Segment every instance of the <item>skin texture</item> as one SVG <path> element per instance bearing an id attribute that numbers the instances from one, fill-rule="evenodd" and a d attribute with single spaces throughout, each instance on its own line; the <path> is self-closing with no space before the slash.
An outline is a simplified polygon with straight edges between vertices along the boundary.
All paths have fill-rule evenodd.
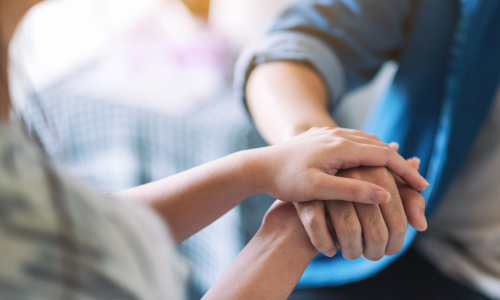
<path id="1" fill-rule="evenodd" d="M 371 260 L 376 260 L 399 251 L 403 244 L 407 221 L 416 229 L 422 231 L 428 226 L 424 214 L 425 202 L 422 196 L 414 189 L 409 188 L 388 170 L 381 168 L 365 168 L 361 167 L 337 174 L 343 177 L 369 181 L 382 187 L 392 194 L 392 203 L 371 206 L 334 202 L 322 203 L 315 201 L 307 203 L 295 203 L 296 208 L 314 246 L 325 255 L 330 256 L 340 247 L 345 258 L 355 259 L 362 255 Z M 323 126 L 338 127 L 327 110 L 327 90 L 321 78 L 314 70 L 302 64 L 284 61 L 261 64 L 256 67 L 250 75 L 246 90 L 247 105 L 258 129 L 266 140 L 271 144 L 278 144 L 314 126 L 319 127 Z M 328 225 L 325 216 L 330 210 L 341 210 L 343 215 L 332 218 L 336 234 L 340 239 L 340 246 L 336 243 L 327 230 Z M 361 248 L 361 235 L 365 236 L 365 249 Z M 379 140 L 376 136 L 369 135 L 373 139 Z"/>
<path id="2" fill-rule="evenodd" d="M 189 237 L 221 216 L 248 196 L 263 192 L 288 201 L 309 201 L 313 199 L 340 199 L 365 203 L 386 203 L 390 198 L 386 190 L 376 184 L 344 176 L 335 176 L 340 170 L 363 166 L 387 167 L 400 176 L 403 183 L 408 183 L 412 189 L 423 189 L 427 183 L 412 166 L 387 145 L 362 132 L 349 130 L 326 128 L 314 128 L 286 142 L 276 146 L 240 152 L 165 179 L 118 193 L 122 197 L 148 204 L 166 221 L 178 243 Z M 286 299 L 293 289 L 308 264 L 318 252 L 312 244 L 294 208 L 290 203 L 278 201 L 268 212 L 258 233 L 216 284 L 206 295 L 204 299 Z M 17 23 L 29 7 L 39 1 L 0 0 L 0 25 L 2 29 L 2 70 L 4 76 L 0 78 L 0 86 L 5 88 L 4 93 L 0 94 L 0 103 L 3 108 L 2 118 L 7 121 L 10 104 L 6 71 L 7 52 L 6 47 Z M 337 211 L 331 208 L 332 215 Z"/>
<path id="3" fill-rule="evenodd" d="M 307 266 L 318 252 L 310 242 L 307 233 L 301 223 L 293 206 L 289 203 L 277 200 L 265 216 L 262 227 L 255 236 L 216 283 L 202 299 L 286 299 L 292 291 Z M 408 162 L 417 170 L 419 162 L 415 159 Z M 330 203 L 333 201 L 326 201 L 323 203 Z M 342 204 L 347 202 L 337 201 Z"/>
<path id="4" fill-rule="evenodd" d="M 426 182 L 413 167 L 387 145 L 379 141 L 366 138 L 362 132 L 346 129 L 314 128 L 280 145 L 239 152 L 167 178 L 117 193 L 118 196 L 144 202 L 150 205 L 166 220 L 178 244 L 182 241 L 214 221 L 249 196 L 261 193 L 265 193 L 288 202 L 305 202 L 315 199 L 336 199 L 369 204 L 376 203 L 385 203 L 390 199 L 390 195 L 378 185 L 356 179 L 334 176 L 339 170 L 352 168 L 360 165 L 369 166 L 386 166 L 409 181 L 414 189 L 424 189 Z"/>
<path id="5" fill-rule="evenodd" d="M 256 235 L 239 255 L 216 283 L 202 299 L 206 300 L 211 299 L 287 299 L 309 263 L 319 252 L 312 246 L 292 204 L 277 200 L 265 216 L 262 227 Z"/>

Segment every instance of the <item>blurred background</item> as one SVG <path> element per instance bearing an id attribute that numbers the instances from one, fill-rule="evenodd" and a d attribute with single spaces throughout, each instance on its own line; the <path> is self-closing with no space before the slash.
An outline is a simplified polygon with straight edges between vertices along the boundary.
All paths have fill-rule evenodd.
<path id="1" fill-rule="evenodd" d="M 74 175 L 105 192 L 113 192 L 169 176 L 236 151 L 266 145 L 247 117 L 244 106 L 233 97 L 231 85 L 234 62 L 242 48 L 265 32 L 274 17 L 289 0 L 48 0 L 31 10 L 19 28 L 11 47 L 11 88 L 17 110 L 31 122 L 27 126 L 32 137 L 40 142 L 51 159 Z M 260 226 L 263 215 L 274 199 L 264 195 L 258 195 L 248 199 L 217 221 L 182 244 L 180 249 L 191 263 L 190 299 L 199 299 L 223 272 Z M 345 96 L 335 116 L 341 126 L 360 129 L 374 99 L 385 91 L 397 68 L 396 64 L 391 62 L 384 67 L 372 83 Z"/>

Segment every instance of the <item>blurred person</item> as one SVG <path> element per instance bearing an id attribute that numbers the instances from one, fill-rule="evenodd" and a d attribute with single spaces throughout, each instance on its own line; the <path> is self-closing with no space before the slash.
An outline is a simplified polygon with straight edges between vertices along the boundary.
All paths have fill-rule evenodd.
<path id="1" fill-rule="evenodd" d="M 210 8 L 210 0 L 182 0 L 182 1 L 189 9 L 191 11 L 196 14 L 201 16 L 207 20 Z"/>
<path id="2" fill-rule="evenodd" d="M 375 134 L 383 141 L 396 141 L 401 145 L 399 150 L 403 156 L 417 156 L 422 158 L 422 171 L 432 185 L 423 194 L 427 201 L 427 212 L 434 211 L 428 230 L 417 238 L 416 245 L 409 248 L 418 230 L 425 229 L 426 223 L 419 193 L 399 183 L 388 170 L 359 168 L 351 170 L 345 176 L 375 182 L 392 193 L 392 203 L 370 206 L 339 201 L 294 203 L 314 246 L 323 253 L 336 246 L 325 225 L 325 210 L 336 209 L 337 214 L 330 214 L 345 259 L 317 257 L 305 272 L 299 286 L 312 289 L 294 292 L 291 299 L 433 299 L 500 299 L 500 192 L 498 182 L 500 175 L 500 97 L 497 92 L 500 80 L 500 1 L 364 0 L 314 0 L 294 2 L 280 14 L 269 32 L 247 48 L 240 56 L 235 75 L 237 91 L 264 138 L 271 144 L 277 144 L 314 126 L 338 126 L 331 116 L 344 93 L 370 81 L 386 61 L 393 60 L 399 62 L 399 69 L 386 95 L 376 104 L 366 125 L 366 131 Z M 405 238 L 407 219 L 411 225 Z"/>
<path id="3" fill-rule="evenodd" d="M 11 43 L 11 54 L 30 53 L 23 59 L 16 60 L 16 56 L 11 56 L 11 80 L 29 78 L 20 93 L 12 95 L 14 105 L 26 119 L 30 137 L 38 135 L 50 159 L 64 166 L 64 170 L 104 192 L 115 192 L 172 175 L 240 150 L 263 146 L 262 141 L 232 97 L 231 79 L 237 52 L 227 47 L 230 37 L 210 24 L 203 24 L 178 0 L 129 0 L 121 1 L 66 0 L 43 3 L 28 13 Z M 264 215 L 274 200 L 271 196 L 261 194 L 251 197 L 179 245 L 178 249 L 189 264 L 191 274 L 188 287 L 189 299 L 200 299 L 222 274 L 259 229 Z M 71 60 L 96 37 L 103 43 L 87 60 Z M 101 28 L 118 21 L 129 25 L 109 33 L 94 33 Z M 57 77 L 51 80 L 49 74 L 56 65 L 69 72 L 57 72 Z M 134 9 L 136 17 L 127 22 L 120 21 Z M 155 3 L 147 9 L 141 9 L 146 3 Z M 25 99 L 25 105 L 16 106 Z"/>
<path id="4" fill-rule="evenodd" d="M 422 190 L 429 184 L 417 173 L 417 160 L 406 161 L 386 144 L 362 132 L 327 128 L 315 128 L 281 145 L 239 152 L 168 178 L 116 193 L 117 200 L 91 191 L 49 164 L 34 142 L 27 140 L 19 123 L 12 121 L 7 71 L 9 42 L 18 22 L 29 8 L 41 1 L 19 0 L 0 0 L 0 178 L 0 299 L 183 299 L 182 289 L 187 271 L 174 246 L 209 224 L 250 195 L 264 192 L 287 201 L 277 201 L 269 211 L 259 232 L 205 297 L 209 299 L 286 299 L 306 266 L 318 252 L 311 244 L 294 208 L 287 202 L 334 198 L 365 203 L 387 203 L 392 196 L 380 186 L 364 181 L 334 176 L 339 170 L 361 166 L 388 167 L 416 190 Z"/>

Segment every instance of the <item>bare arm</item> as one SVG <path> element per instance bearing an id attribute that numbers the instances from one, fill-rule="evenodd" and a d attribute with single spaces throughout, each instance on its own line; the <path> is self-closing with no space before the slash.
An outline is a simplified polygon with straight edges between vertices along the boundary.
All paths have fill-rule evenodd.
<path id="1" fill-rule="evenodd" d="M 318 253 L 311 244 L 293 206 L 288 203 L 277 201 L 267 214 L 260 230 L 203 298 L 204 300 L 215 299 L 287 299 L 310 262 Z"/>
<path id="2" fill-rule="evenodd" d="M 118 197 L 144 202 L 153 207 L 165 220 L 174 236 L 178 244 L 217 219 L 234 207 L 245 198 L 262 192 L 264 176 L 265 171 L 261 167 L 257 158 L 260 153 L 246 151 L 237 153 L 178 174 L 147 184 L 116 193 Z"/>
<path id="3" fill-rule="evenodd" d="M 254 194 L 265 193 L 279 199 L 285 199 L 290 202 L 301 202 L 316 199 L 335 199 L 368 203 L 386 203 L 390 197 L 385 189 L 375 184 L 360 180 L 332 176 L 340 170 L 361 166 L 386 166 L 413 184 L 416 189 L 423 189 L 427 182 L 400 156 L 386 144 L 366 137 L 365 133 L 353 130 L 322 128 L 311 130 L 279 145 L 239 152 L 173 176 L 118 193 L 117 196 L 145 202 L 153 207 L 167 222 L 178 244 L 217 219 L 244 199 Z"/>
<path id="4" fill-rule="evenodd" d="M 342 176 L 370 181 L 383 187 L 392 194 L 393 202 L 381 205 L 363 205 L 350 203 L 343 201 L 330 201 L 326 204 L 319 201 L 295 204 L 313 244 L 319 251 L 328 256 L 334 255 L 337 248 L 341 248 L 345 258 L 354 259 L 364 254 L 365 258 L 376 260 L 399 251 L 403 245 L 408 218 L 411 225 L 418 230 L 425 230 L 427 225 L 423 212 L 425 206 L 423 197 L 416 191 L 402 185 L 398 185 L 390 172 L 385 168 L 361 168 L 343 172 Z M 248 80 L 245 93 L 249 110 L 261 134 L 272 144 L 277 144 L 314 126 L 325 126 L 336 127 L 337 125 L 330 115 L 327 108 L 328 99 L 325 85 L 321 77 L 311 68 L 303 64 L 286 61 L 278 61 L 258 65 L 252 72 Z M 339 239 L 336 243 L 328 233 L 325 215 L 326 210 L 330 212 Z M 342 211 L 344 215 L 336 215 L 334 211 Z M 365 236 L 365 248 L 362 244 L 362 236 Z M 400 193 L 405 195 L 404 199 L 400 198 Z"/>
<path id="5" fill-rule="evenodd" d="M 278 144 L 295 135 L 303 132 L 312 127 L 338 127 L 327 110 L 327 91 L 320 76 L 311 68 L 303 64 L 292 62 L 280 61 L 262 64 L 256 67 L 252 72 L 248 80 L 246 92 L 247 105 L 259 131 L 270 144 Z"/>

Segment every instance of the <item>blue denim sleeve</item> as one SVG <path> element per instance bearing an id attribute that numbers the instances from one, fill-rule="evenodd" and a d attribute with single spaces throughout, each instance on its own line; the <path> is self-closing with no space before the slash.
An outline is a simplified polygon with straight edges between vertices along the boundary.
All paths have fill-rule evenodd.
<path id="1" fill-rule="evenodd" d="M 234 83 L 238 98 L 244 101 L 244 91 L 247 78 L 253 68 L 260 63 L 279 60 L 289 60 L 301 62 L 311 66 L 321 75 L 329 91 L 330 103 L 332 107 L 343 93 L 367 82 L 373 78 L 385 61 L 397 59 L 400 51 L 404 45 L 410 23 L 412 7 L 416 1 L 412 0 L 306 0 L 294 2 L 279 15 L 268 34 L 246 47 L 240 56 L 236 65 Z"/>

